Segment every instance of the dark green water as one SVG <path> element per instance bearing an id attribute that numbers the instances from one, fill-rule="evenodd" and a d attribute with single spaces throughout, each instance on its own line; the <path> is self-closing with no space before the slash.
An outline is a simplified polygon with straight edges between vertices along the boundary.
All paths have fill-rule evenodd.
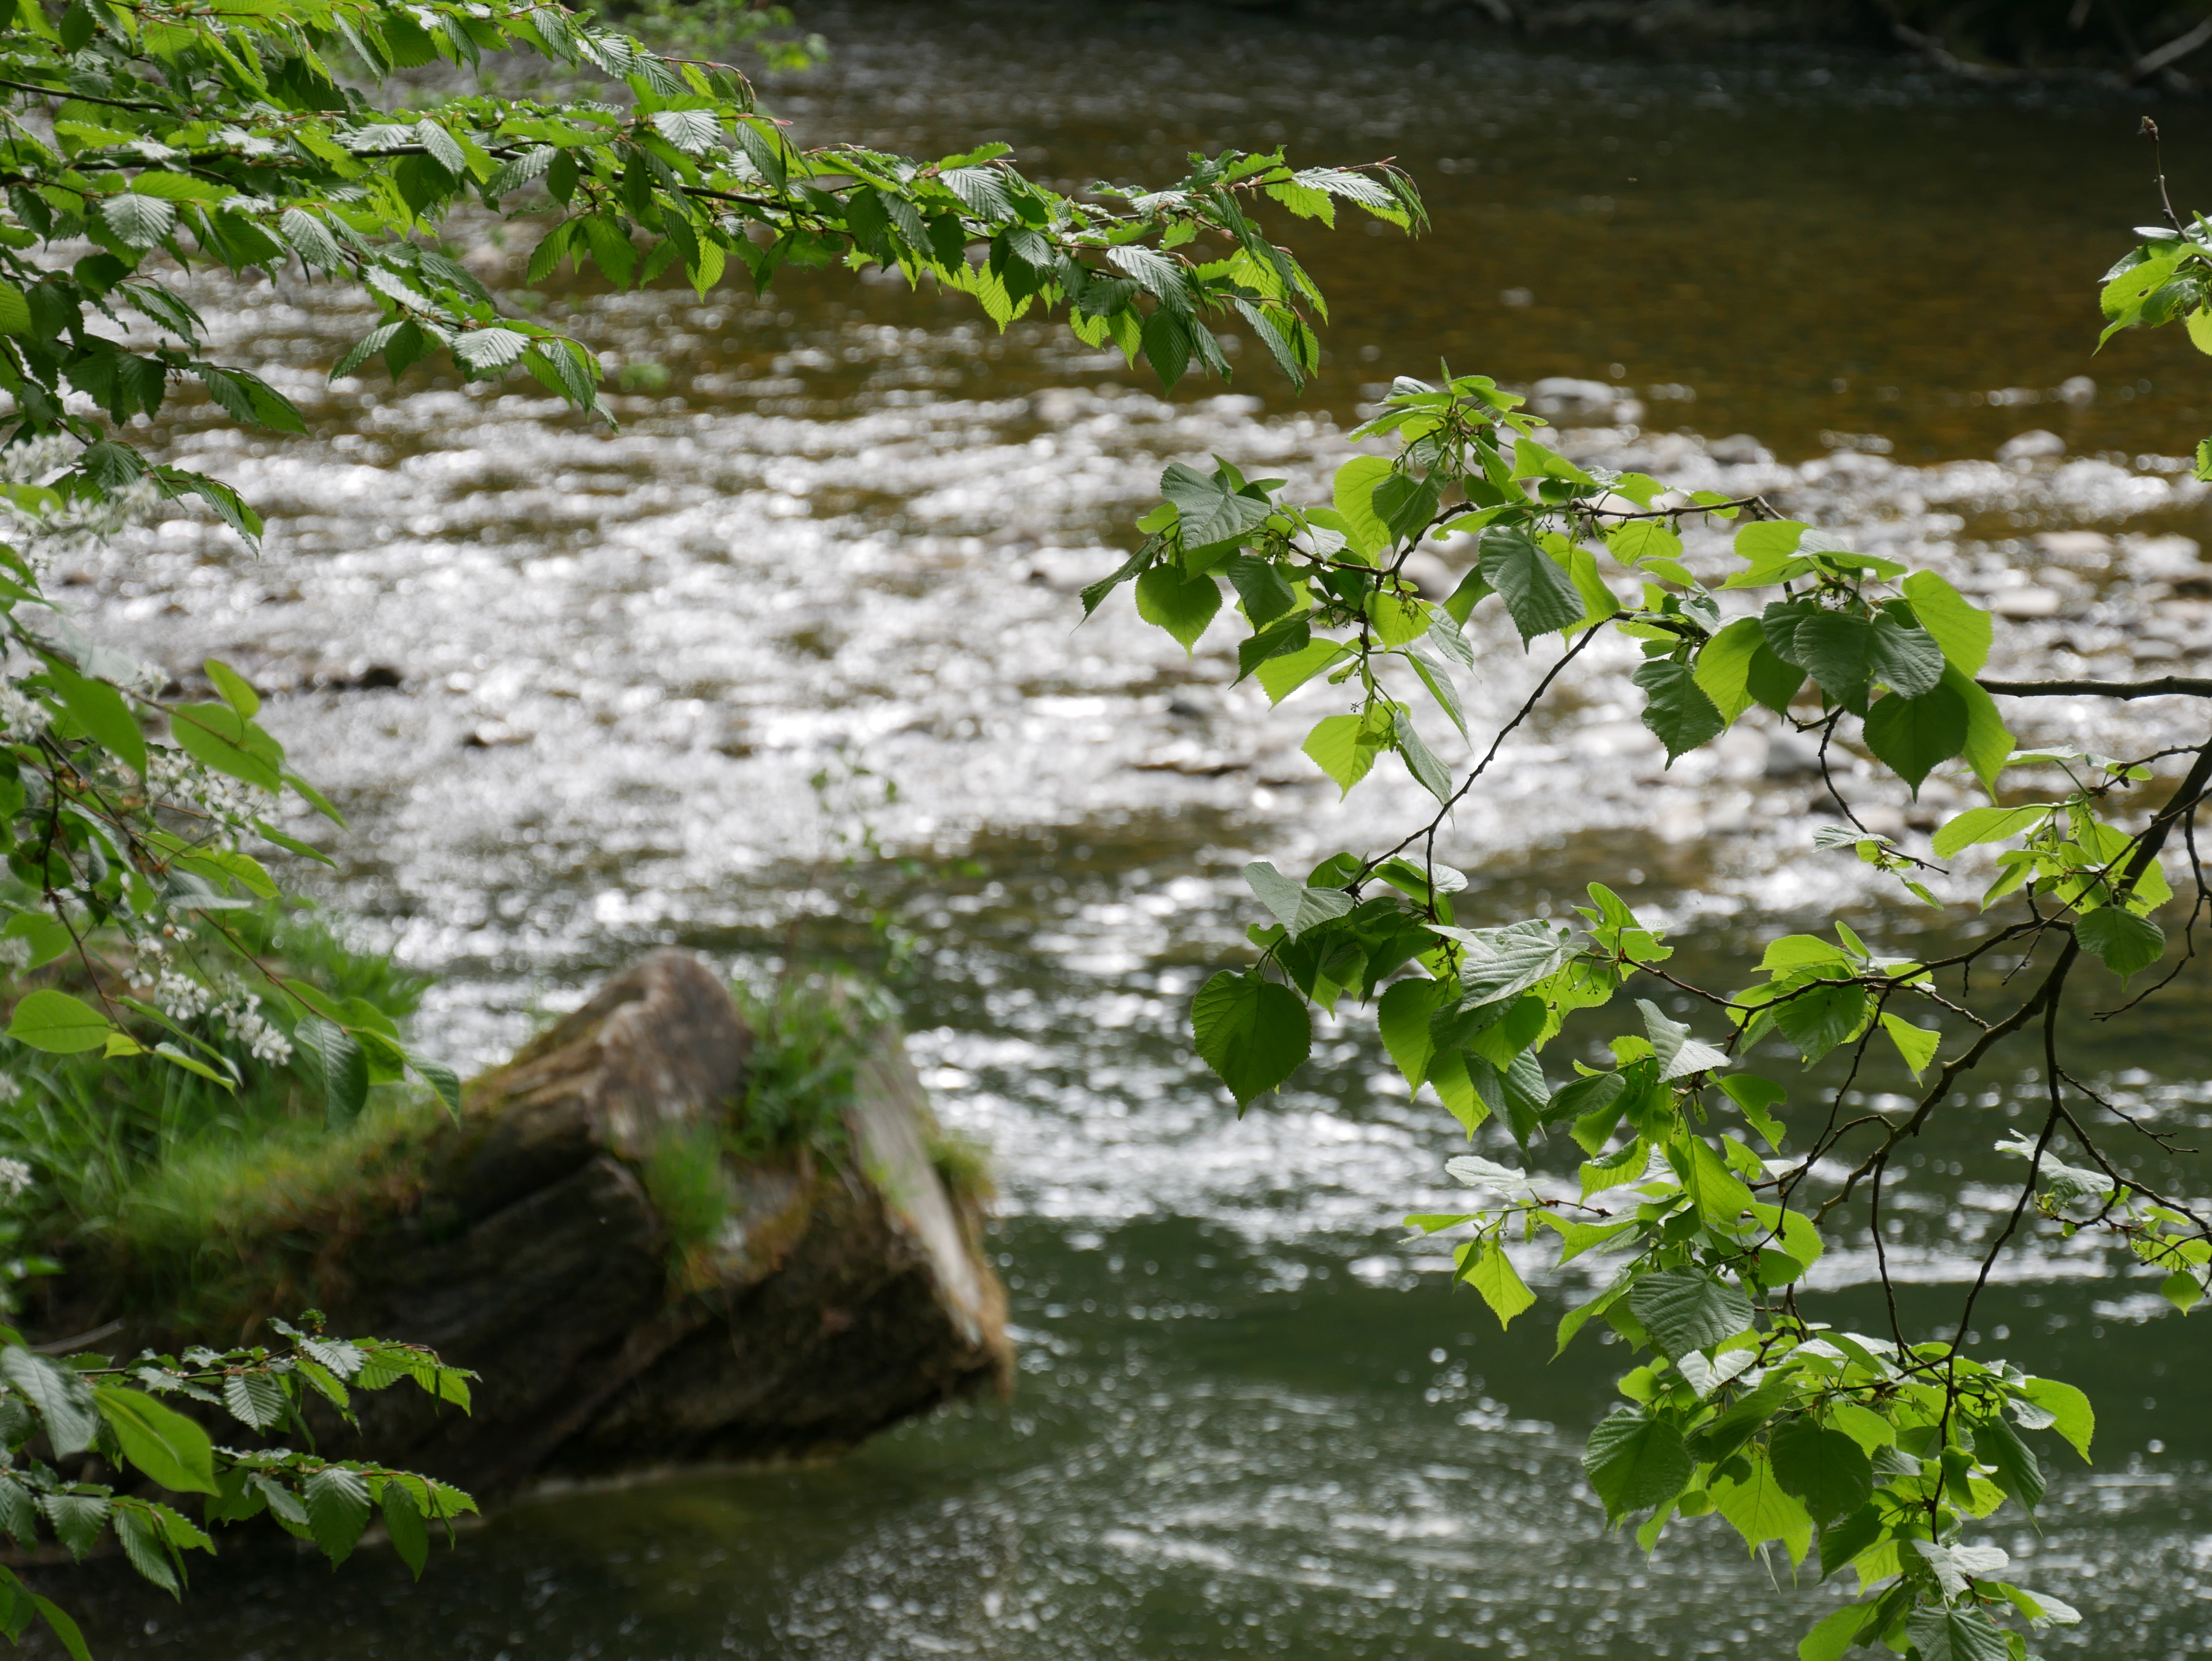
<path id="1" fill-rule="evenodd" d="M 1335 810 L 1283 747 L 1243 750 L 1222 729 L 1222 673 L 1154 655 L 1112 618 L 1075 637 L 1061 568 L 1102 557 L 1165 461 L 1218 450 L 1321 477 L 1366 388 L 1448 355 L 1455 369 L 1609 381 L 1641 404 L 1644 433 L 1749 434 L 1791 462 L 1886 440 L 1895 468 L 1824 502 L 1966 555 L 2040 525 L 2203 535 L 2202 505 L 2131 460 L 2185 453 L 2212 419 L 2211 385 L 2179 337 L 2124 340 L 2093 362 L 2094 279 L 2153 210 L 2135 104 L 2115 96 L 1998 99 L 1887 68 L 1789 56 L 1672 64 L 1519 56 L 1472 40 L 1321 33 L 1269 19 L 949 5 L 819 9 L 837 63 L 771 99 L 805 130 L 927 151 L 1001 136 L 1041 177 L 1161 176 L 1187 147 L 1286 141 L 1310 160 L 1397 155 L 1431 196 L 1431 238 L 1300 235 L 1338 311 L 1321 380 L 1300 399 L 1264 374 L 1154 402 L 1130 375 L 1040 330 L 991 338 L 956 304 L 822 277 L 770 298 L 550 295 L 589 338 L 668 372 L 607 439 L 532 399 L 312 381 L 355 322 L 307 293 L 208 308 L 312 397 L 327 444 L 227 446 L 185 412 L 155 436 L 244 484 L 281 527 L 261 565 L 185 533 L 88 573 L 109 621 L 152 656 L 221 651 L 272 686 L 278 730 L 355 816 L 333 895 L 447 981 L 426 1023 L 448 1054 L 484 1059 L 647 944 L 672 940 L 757 970 L 803 911 L 823 826 L 802 781 L 842 741 L 906 786 L 894 843 L 981 856 L 988 877 L 902 897 L 925 948 L 906 995 L 916 1053 L 947 1119 L 993 1141 L 1005 1196 L 997 1238 L 1024 1358 L 1018 1396 L 911 1425 L 836 1465 L 537 1498 L 471 1531 L 417 1590 L 374 1549 L 342 1571 L 237 1549 L 177 1609 L 101 1572 L 63 1583 L 107 1653 L 275 1661 L 447 1652 L 474 1661 L 906 1657 L 1779 1657 L 1832 1592 L 1792 1589 L 1710 1522 L 1672 1534 L 1651 1561 L 1604 1532 L 1576 1462 L 1621 1352 L 1593 1343 L 1546 1364 L 1561 1287 L 1508 1336 L 1397 1235 L 1443 1184 L 1443 1116 L 1395 1094 L 1371 1043 L 1333 1034 L 1281 1103 L 1236 1121 L 1181 1042 L 1182 1001 L 1249 922 L 1241 862 L 1370 836 L 1405 804 Z M 1990 1535 L 2091 1621 L 2045 1651 L 2149 1660 L 2211 1649 L 2212 1500 L 2201 1334 L 2092 1251 L 2038 1239 L 2008 1261 L 1976 1320 L 2097 1397 L 2100 1464 L 2057 1481 L 2040 1537 L 2008 1519 Z M 1767 774 L 1669 783 L 1605 757 L 1611 684 L 1596 677 L 1462 831 L 1487 919 L 1561 905 L 1600 875 L 1680 919 L 1686 957 L 1713 980 L 1837 877 L 1804 866 L 1806 786 Z M 1997 1214 L 1963 1176 L 2035 1088 L 2021 1056 L 1927 1139 L 1890 1212 L 1908 1324 L 1953 1309 Z M 2087 1031 L 2079 1062 L 2129 1108 L 2179 1132 L 2212 1119 L 2212 1040 L 2201 972 L 2142 1017 Z M 1939 464 L 1978 461 L 2031 426 L 2126 468 L 2094 476 L 1990 471 L 1949 520 Z M 1880 1330 L 1863 1217 L 1831 1259 L 1830 1319 Z M 2160 111 L 2179 191 L 2212 182 L 2212 127 L 2191 109 Z M 402 672 L 398 691 L 315 690 L 372 660 Z M 1503 658 L 1474 708 L 1511 707 L 1520 660 Z M 1907 950 L 1915 924 L 1866 905 L 1854 917 Z M 1709 813 L 1710 838 L 1666 830 L 1660 802 Z M 2086 374 L 2093 399 L 2047 397 Z"/>

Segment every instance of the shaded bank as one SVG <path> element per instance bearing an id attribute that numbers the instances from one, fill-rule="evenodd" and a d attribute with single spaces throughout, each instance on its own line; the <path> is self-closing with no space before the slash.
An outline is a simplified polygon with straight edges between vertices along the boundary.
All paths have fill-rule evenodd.
<path id="1" fill-rule="evenodd" d="M 1917 56 L 1952 73 L 1976 78 L 2002 78 L 2024 75 L 2090 76 L 2193 91 L 2212 76 L 2212 20 L 2203 5 L 2165 0 L 1387 0 L 1380 6 L 1336 0 L 1213 0 L 1217 5 L 1255 12 L 1289 12 L 1336 20 L 1382 17 L 1394 27 L 1416 18 L 1436 27 L 1474 26 L 1560 40 L 1594 37 L 1664 49 L 1703 47 L 1717 43 L 1817 45 Z M 1124 0 L 1133 8 L 1165 11 L 1159 0 Z"/>
<path id="2" fill-rule="evenodd" d="M 652 954 L 469 1089 L 458 1123 L 434 1112 L 391 1115 L 334 1147 L 319 1185 L 272 1205 L 243 1165 L 182 1325 L 170 1324 L 194 1244 L 83 1264 L 59 1290 L 58 1332 L 122 1323 L 103 1348 L 175 1350 L 193 1341 L 235 1342 L 265 1317 L 319 1307 L 335 1331 L 392 1333 L 482 1374 L 469 1416 L 428 1399 L 361 1398 L 362 1435 L 338 1439 L 345 1452 L 422 1469 L 489 1497 L 545 1477 L 600 1477 L 696 1462 L 785 1460 L 842 1451 L 899 1419 L 1010 1376 L 1003 1294 L 980 1253 L 976 1196 L 949 1189 L 932 1162 L 929 1110 L 895 1034 L 860 1027 L 840 1093 L 796 1136 L 748 1135 L 754 1036 L 720 981 L 693 955 L 665 950 Z"/>

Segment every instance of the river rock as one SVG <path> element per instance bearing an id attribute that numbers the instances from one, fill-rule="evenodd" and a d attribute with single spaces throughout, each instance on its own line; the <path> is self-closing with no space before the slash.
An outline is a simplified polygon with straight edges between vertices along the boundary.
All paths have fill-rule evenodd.
<path id="1" fill-rule="evenodd" d="M 290 1241 L 281 1282 L 264 1289 L 268 1313 L 327 1311 L 330 1330 L 422 1342 L 481 1375 L 467 1416 L 406 1385 L 357 1397 L 362 1433 L 338 1433 L 324 1445 L 455 1482 L 483 1498 L 549 1478 L 598 1478 L 692 1463 L 787 1460 L 842 1451 L 888 1425 L 980 1388 L 1007 1388 L 1012 1364 L 1003 1290 L 980 1249 L 981 1216 L 974 1197 L 949 1191 L 930 1158 L 928 1104 L 895 1032 L 877 1032 L 856 1062 L 841 1145 L 735 1161 L 719 1151 L 742 1103 L 753 1037 L 720 979 L 695 955 L 664 949 L 647 958 L 465 1092 L 459 1122 L 434 1129 L 411 1157 L 420 1171 L 404 1196 L 381 1207 L 338 1204 Z M 717 1161 L 730 1201 L 718 1232 L 682 1251 L 651 1190 L 672 1151 Z M 130 1347 L 237 1342 L 238 1331 L 155 1332 L 126 1323 Z"/>

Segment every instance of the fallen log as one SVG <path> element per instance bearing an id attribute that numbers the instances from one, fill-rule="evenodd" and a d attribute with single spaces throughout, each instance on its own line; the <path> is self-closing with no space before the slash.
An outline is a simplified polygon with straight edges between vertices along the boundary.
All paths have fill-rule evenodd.
<path id="1" fill-rule="evenodd" d="M 58 1331 L 121 1321 L 112 1353 L 237 1342 L 260 1316 L 325 1311 L 330 1329 L 422 1342 L 481 1375 L 470 1415 L 413 1390 L 356 1396 L 361 1433 L 338 1432 L 331 1451 L 426 1472 L 489 1498 L 550 1478 L 598 1478 L 701 1462 L 781 1461 L 835 1453 L 902 1419 L 1012 1377 L 1002 1287 L 981 1251 L 979 1200 L 948 1187 L 930 1157 L 934 1122 L 895 1031 L 879 1026 L 859 1034 L 847 1092 L 820 1135 L 782 1148 L 747 1147 L 746 1086 L 755 1040 L 723 984 L 697 957 L 666 949 L 652 954 L 465 1091 L 458 1123 L 436 1118 L 362 1159 L 358 1183 L 263 1238 L 225 1243 L 254 1275 L 222 1309 L 180 1326 L 143 1314 L 174 1303 L 134 1293 L 130 1264 L 55 1311 Z"/>

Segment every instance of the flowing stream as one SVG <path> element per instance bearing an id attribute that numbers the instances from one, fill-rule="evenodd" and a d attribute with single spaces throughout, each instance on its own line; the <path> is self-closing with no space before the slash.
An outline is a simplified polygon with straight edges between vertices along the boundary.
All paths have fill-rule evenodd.
<path id="1" fill-rule="evenodd" d="M 1565 1280 L 1508 1337 L 1395 1220 L 1439 1200 L 1449 1121 L 1408 1100 L 1370 1040 L 1331 1030 L 1290 1091 L 1239 1121 L 1181 1039 L 1183 1001 L 1254 915 L 1241 864 L 1310 859 L 1410 822 L 1411 782 L 1379 780 L 1342 806 L 1296 748 L 1325 691 L 1269 714 L 1215 641 L 1187 660 L 1115 603 L 1080 630 L 1073 590 L 1117 560 L 1165 462 L 1218 453 L 1323 490 L 1364 401 L 1439 360 L 1535 389 L 1574 452 L 1701 485 L 1765 490 L 1791 512 L 1936 563 L 2007 618 L 1997 668 L 2130 677 L 2199 660 L 2212 636 L 2204 498 L 2180 459 L 2212 423 L 2212 382 L 2179 333 L 2121 339 L 2094 360 L 2094 279 L 2156 206 L 2134 102 L 2109 94 L 1997 94 L 1822 57 L 1611 61 L 1177 9 L 844 3 L 810 8 L 836 58 L 769 96 L 800 129 L 931 154 L 1000 137 L 1042 178 L 1170 177 L 1188 149 L 1285 141 L 1304 161 L 1397 155 L 1431 196 L 1434 234 L 1298 234 L 1337 313 L 1317 384 L 1293 396 L 1248 344 L 1235 386 L 1151 385 L 1048 327 L 994 333 L 966 305 L 836 274 L 791 275 L 772 293 L 538 294 L 622 369 L 621 432 L 598 430 L 520 384 L 324 380 L 364 318 L 317 287 L 206 293 L 210 319 L 307 410 L 317 440 L 263 442 L 180 403 L 144 439 L 239 484 L 273 527 L 258 561 L 209 523 L 179 519 L 86 562 L 68 592 L 125 643 L 184 672 L 216 653 L 271 692 L 270 722 L 353 817 L 325 893 L 442 983 L 421 1035 L 456 1061 L 486 1062 L 648 944 L 673 940 L 757 975 L 787 946 L 866 952 L 848 889 L 896 904 L 920 945 L 904 992 L 915 1051 L 947 1121 L 992 1144 L 1023 1367 L 1016 1399 L 939 1415 L 819 1469 L 708 1474 L 509 1506 L 412 1585 L 382 1551 L 330 1573 L 276 1551 L 231 1553 L 179 1608 L 103 1579 L 89 1628 L 106 1653 L 261 1661 L 445 1653 L 470 1661 L 998 1658 L 1779 1656 L 1836 1593 L 1746 1554 L 1717 1520 L 1677 1527 L 1648 1562 L 1582 1491 L 1577 1454 L 1622 1354 L 1596 1342 L 1546 1363 Z M 1754 722 L 1670 774 L 1626 694 L 1630 654 L 1598 652 L 1453 830 L 1486 922 L 1563 909 L 1601 876 L 1674 928 L 1694 970 L 1722 984 L 1774 920 L 1842 892 L 1900 950 L 1974 927 L 1890 910 L 1844 857 L 1809 852 L 1822 795 L 1802 745 Z M 1976 1320 L 2096 1397 L 2099 1463 L 2057 1469 L 2041 1535 L 2008 1519 L 1987 1532 L 2090 1621 L 2043 1650 L 2148 1660 L 2212 1650 L 2212 1485 L 2201 1333 L 2095 1247 L 2036 1237 L 2007 1257 Z M 2039 1088 L 2023 1053 L 1918 1153 L 1888 1220 L 1908 1322 L 1953 1309 L 2004 1202 L 1962 1175 Z M 2212 1122 L 2203 975 L 2149 1013 L 2090 1031 L 2079 1062 L 2129 1110 L 2183 1136 Z M 891 853 L 981 866 L 940 879 L 839 865 L 810 776 L 859 764 L 900 786 L 868 816 Z M 2022 719 L 2023 736 L 2153 747 L 2162 704 L 2111 714 L 2053 703 Z M 1492 623 L 1468 705 L 1483 738 L 1557 649 L 1528 657 Z M 1871 1240 L 1845 1236 L 1821 1281 L 1838 1324 L 1875 1325 Z M 2203 180 L 2212 123 L 2161 109 L 2178 192 Z M 1906 834 L 1966 800 L 1934 784 L 1916 805 L 1866 797 L 1869 822 Z M 1893 1105 L 1903 1074 L 1858 1080 L 1857 1100 Z M 471 256 L 509 284 L 520 270 L 489 243 Z"/>

